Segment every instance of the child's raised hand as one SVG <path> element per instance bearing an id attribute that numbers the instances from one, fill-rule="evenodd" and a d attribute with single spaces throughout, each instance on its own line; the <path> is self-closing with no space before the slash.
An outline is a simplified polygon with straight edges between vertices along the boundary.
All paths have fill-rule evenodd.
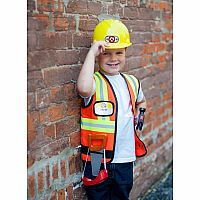
<path id="1" fill-rule="evenodd" d="M 92 45 L 90 49 L 90 51 L 92 51 L 93 52 L 95 57 L 99 55 L 99 54 L 104 52 L 106 47 L 109 46 L 107 45 L 109 44 L 104 41 L 95 41 Z"/>

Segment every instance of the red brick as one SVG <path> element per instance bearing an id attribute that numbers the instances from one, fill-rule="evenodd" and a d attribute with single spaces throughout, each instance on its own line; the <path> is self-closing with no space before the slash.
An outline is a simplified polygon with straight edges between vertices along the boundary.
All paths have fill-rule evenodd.
<path id="1" fill-rule="evenodd" d="M 28 31 L 27 39 L 28 47 L 28 51 L 31 51 L 36 50 L 37 41 L 37 37 L 35 32 L 32 32 Z"/>
<path id="2" fill-rule="evenodd" d="M 36 110 L 35 109 L 35 93 L 32 92 L 28 92 L 27 101 L 28 111 Z"/>
<path id="3" fill-rule="evenodd" d="M 160 2 L 155 2 L 155 8 L 156 10 L 160 9 Z"/>
<path id="4" fill-rule="evenodd" d="M 53 124 L 51 125 L 45 126 L 44 130 L 44 134 L 49 137 L 54 138 L 55 138 L 56 134 L 55 124 Z"/>
<path id="5" fill-rule="evenodd" d="M 78 98 L 76 99 L 67 101 L 67 111 L 66 111 L 68 116 L 76 115 L 76 114 L 80 113 L 80 106 L 82 101 L 79 97 L 79 100 Z"/>
<path id="6" fill-rule="evenodd" d="M 82 166 L 81 154 L 79 153 L 78 152 L 75 156 L 75 165 L 76 173 L 79 172 L 81 172 L 81 164 Z"/>
<path id="7" fill-rule="evenodd" d="M 167 42 L 172 41 L 173 37 L 173 34 L 171 33 L 163 33 L 162 36 L 162 40 Z"/>
<path id="8" fill-rule="evenodd" d="M 55 164 L 53 167 L 53 174 L 52 175 L 53 179 L 58 179 L 58 164 Z"/>
<path id="9" fill-rule="evenodd" d="M 37 155 L 38 159 L 40 159 L 57 155 L 65 149 L 69 147 L 69 137 L 63 137 L 62 139 L 58 140 L 51 141 L 50 143 L 43 146 Z"/>
<path id="10" fill-rule="evenodd" d="M 76 146 L 80 145 L 80 132 L 74 132 L 70 134 L 70 141 L 71 147 L 78 147 Z"/>
<path id="11" fill-rule="evenodd" d="M 56 123 L 56 137 L 59 138 L 66 136 L 68 136 L 70 133 L 75 131 L 76 129 L 77 131 L 77 127 L 75 126 L 76 120 L 74 116 L 69 116 L 71 117 L 66 117 L 68 118 L 64 121 Z"/>
<path id="12" fill-rule="evenodd" d="M 163 1 L 161 1 L 159 6 L 160 8 L 160 10 L 170 11 L 171 10 L 171 6 L 169 2 Z"/>
<path id="13" fill-rule="evenodd" d="M 28 133 L 27 140 L 29 146 L 35 139 L 36 137 L 36 131 L 29 130 Z"/>
<path id="14" fill-rule="evenodd" d="M 166 101 L 171 99 L 172 97 L 172 91 L 169 91 L 163 94 L 163 101 Z"/>
<path id="15" fill-rule="evenodd" d="M 48 109 L 46 108 L 44 109 L 40 109 L 39 112 L 39 119 L 41 124 L 45 124 L 49 122 Z"/>
<path id="16" fill-rule="evenodd" d="M 57 31 L 64 31 L 71 30 L 75 30 L 76 26 L 75 21 L 75 17 L 73 16 L 66 16 L 58 15 L 60 16 L 55 16 L 54 24 L 56 32 Z"/>
<path id="17" fill-rule="evenodd" d="M 162 116 L 162 123 L 166 122 L 166 120 L 167 122 L 170 117 L 170 115 L 168 113 Z"/>
<path id="18" fill-rule="evenodd" d="M 156 44 L 155 50 L 157 51 L 155 52 L 164 51 L 166 48 L 166 44 L 162 43 L 158 43 L 160 44 Z"/>
<path id="19" fill-rule="evenodd" d="M 35 30 L 41 31 L 46 30 L 47 30 L 50 24 L 50 19 L 48 14 L 35 13 L 34 16 L 34 22 L 36 23 Z"/>
<path id="20" fill-rule="evenodd" d="M 63 0 L 57 0 L 59 1 L 54 1 L 54 12 L 59 13 L 57 12 L 61 13 L 64 13 L 64 4 Z"/>
<path id="21" fill-rule="evenodd" d="M 81 98 L 78 96 L 78 92 L 76 90 L 76 85 L 73 83 L 69 83 L 67 84 L 66 84 L 63 86 L 65 97 L 67 100 L 71 100 L 75 98 Z"/>
<path id="22" fill-rule="evenodd" d="M 36 108 L 39 109 L 44 108 L 49 106 L 50 102 L 50 94 L 49 90 L 43 89 L 39 90 L 37 90 L 36 93 Z"/>
<path id="23" fill-rule="evenodd" d="M 88 14 L 87 11 L 88 13 L 87 8 L 87 1 L 85 0 L 72 0 L 74 1 L 69 1 L 69 2 L 67 6 L 66 13 L 70 13 L 77 14 L 75 13 L 82 14 Z"/>
<path id="24" fill-rule="evenodd" d="M 172 21 L 167 21 L 166 23 L 165 21 L 164 27 L 169 30 L 172 30 L 173 26 Z"/>
<path id="25" fill-rule="evenodd" d="M 143 129 L 142 134 L 143 135 L 148 135 L 152 129 L 152 124 L 150 123 Z M 146 121 L 146 120 L 145 119 L 145 121 Z"/>
<path id="26" fill-rule="evenodd" d="M 154 44 L 145 44 L 144 49 L 144 54 L 150 54 L 156 52 L 157 48 L 158 45 Z"/>
<path id="27" fill-rule="evenodd" d="M 144 142 L 146 147 L 148 147 L 153 144 L 153 139 L 150 137 L 146 137 L 148 138 L 145 138 Z"/>
<path id="28" fill-rule="evenodd" d="M 96 26 L 98 23 L 98 19 L 94 17 L 90 16 L 89 17 L 87 16 L 80 16 L 79 27 L 79 31 L 93 31 Z"/>
<path id="29" fill-rule="evenodd" d="M 44 81 L 45 83 L 48 87 L 51 86 L 59 85 L 70 82 L 72 80 L 73 76 L 73 72 L 71 68 L 67 66 L 65 67 L 52 67 L 48 69 L 44 69 L 43 71 L 44 77 Z"/>
<path id="30" fill-rule="evenodd" d="M 146 66 L 150 64 L 151 55 L 144 55 L 143 57 L 142 55 L 141 62 L 141 64 L 140 62 L 141 66 Z"/>
<path id="31" fill-rule="evenodd" d="M 43 51 L 39 51 L 29 52 L 28 55 L 28 69 L 31 70 L 37 70 L 48 67 L 55 66 L 57 63 L 57 55 L 55 50 L 47 50 Z"/>
<path id="32" fill-rule="evenodd" d="M 113 15 L 118 15 L 122 17 L 123 15 L 123 9 L 126 9 L 127 7 L 124 8 L 120 6 L 120 4 L 113 2 L 112 4 L 108 5 L 108 14 Z M 134 12 L 136 11 L 132 11 L 135 13 L 131 16 L 132 19 L 132 17 L 136 18 L 137 16 L 138 15 L 134 16 L 136 14 L 138 14 Z M 129 17 L 131 15 L 131 11 L 130 10 Z M 127 16 L 126 14 L 125 16 Z"/>
<path id="33" fill-rule="evenodd" d="M 73 185 L 69 185 L 66 190 L 67 190 L 68 198 L 70 200 L 74 200 L 73 193 Z"/>
<path id="34" fill-rule="evenodd" d="M 126 56 L 128 57 L 129 56 L 133 57 L 134 56 L 138 56 L 142 55 L 144 46 L 143 44 L 135 44 L 135 45 L 130 47 L 130 48 L 127 49 Z"/>
<path id="35" fill-rule="evenodd" d="M 66 107 L 62 104 L 58 105 L 55 105 L 48 108 L 48 113 L 49 119 L 51 122 L 56 121 L 65 117 L 65 111 L 66 113 L 65 108 Z"/>
<path id="36" fill-rule="evenodd" d="M 76 47 L 91 47 L 92 39 L 92 38 L 91 34 L 87 33 L 79 32 L 80 33 L 75 33 L 73 36 L 73 46 Z"/>
<path id="37" fill-rule="evenodd" d="M 66 176 L 66 161 L 65 160 L 61 160 L 60 162 L 61 170 L 61 174 L 62 178 L 64 178 L 65 180 Z"/>
<path id="38" fill-rule="evenodd" d="M 65 191 L 66 190 L 62 189 L 58 191 L 58 200 L 65 200 L 66 199 L 65 196 Z"/>
<path id="39" fill-rule="evenodd" d="M 164 114 L 164 107 L 163 106 L 159 107 L 156 111 L 156 116 L 160 116 Z"/>
<path id="40" fill-rule="evenodd" d="M 73 38 L 72 34 L 73 35 L 71 32 L 67 32 L 66 35 L 67 38 L 66 45 L 67 48 L 72 48 L 73 40 L 72 36 Z"/>
<path id="41" fill-rule="evenodd" d="M 155 19 L 160 18 L 160 12 L 158 11 L 153 11 L 152 9 L 148 8 L 138 8 L 139 14 L 138 18 L 141 20 L 157 20 Z"/>
<path id="42" fill-rule="evenodd" d="M 165 62 L 161 63 L 157 63 L 159 64 L 155 65 L 158 70 L 160 71 L 164 71 L 167 66 Z"/>
<path id="43" fill-rule="evenodd" d="M 152 42 L 160 42 L 161 40 L 161 36 L 162 35 L 153 33 L 152 36 Z"/>
<path id="44" fill-rule="evenodd" d="M 100 2 L 88 2 L 87 7 L 87 14 L 92 14 L 93 16 L 94 12 L 96 16 L 97 14 L 97 16 L 101 14 L 102 7 L 102 3 Z"/>
<path id="45" fill-rule="evenodd" d="M 172 101 L 172 100 L 168 102 L 167 102 L 164 107 L 166 108 L 164 109 L 172 109 L 173 104 Z"/>
<path id="46" fill-rule="evenodd" d="M 138 19 L 138 9 L 134 7 L 124 7 L 124 18 L 133 19 Z"/>
<path id="47" fill-rule="evenodd" d="M 44 182 L 43 171 L 39 171 L 41 172 L 38 172 L 38 192 L 42 192 L 44 187 Z"/>
<path id="48" fill-rule="evenodd" d="M 49 49 L 64 49 L 66 47 L 67 41 L 66 32 L 44 32 L 46 33 L 40 32 L 42 33 L 38 33 L 38 41 L 37 48 L 38 50 Z"/>
<path id="49" fill-rule="evenodd" d="M 37 0 L 37 7 L 38 11 L 45 11 L 50 12 L 54 11 L 54 0 Z"/>
<path id="50" fill-rule="evenodd" d="M 46 183 L 48 189 L 50 186 L 50 172 L 49 165 L 47 165 L 46 168 Z"/>
<path id="51" fill-rule="evenodd" d="M 126 25 L 128 29 L 133 31 L 134 32 L 149 32 L 151 30 L 152 26 L 152 22 L 149 20 L 136 20 L 132 21 L 126 20 L 122 20 L 122 22 Z"/>
<path id="52" fill-rule="evenodd" d="M 136 0 L 127 0 L 127 6 L 130 6 L 128 7 L 132 6 L 139 7 L 140 5 L 140 1 Z M 120 0 L 120 3 L 124 3 L 125 5 L 126 1 Z"/>
<path id="53" fill-rule="evenodd" d="M 152 9 L 154 9 L 154 4 L 155 4 L 154 0 L 150 0 L 150 5 L 148 6 Z"/>
<path id="54" fill-rule="evenodd" d="M 35 194 L 35 183 L 34 185 L 35 180 L 33 175 L 31 176 L 29 176 L 28 179 L 28 193 L 30 198 L 34 198 Z"/>
<path id="55" fill-rule="evenodd" d="M 27 160 L 27 168 L 30 168 L 32 165 L 33 167 L 33 165 L 35 161 L 31 155 L 29 154 L 28 153 Z"/>
<path id="56" fill-rule="evenodd" d="M 155 121 L 152 122 L 152 129 L 156 129 L 158 127 L 162 124 L 161 118 L 159 118 L 157 117 Z"/>
<path id="57" fill-rule="evenodd" d="M 58 66 L 61 65 L 68 65 L 77 64 L 79 60 L 79 51 L 75 50 L 60 50 L 56 52 L 56 61 L 58 62 L 56 62 Z"/>
<path id="58" fill-rule="evenodd" d="M 57 200 L 57 192 L 56 191 L 52 191 L 50 195 L 50 200 Z"/>
<path id="59" fill-rule="evenodd" d="M 39 113 L 37 112 L 31 112 L 29 113 L 28 114 L 27 120 L 28 132 L 28 142 L 29 144 L 32 143 L 36 136 L 36 128 L 38 127 L 39 123 Z"/>
<path id="60" fill-rule="evenodd" d="M 132 57 L 132 56 L 128 58 L 127 57 L 126 62 L 125 69 L 123 70 L 127 71 L 131 71 L 133 69 L 140 67 L 141 66 L 140 62 L 141 64 L 141 57 Z"/>
<path id="61" fill-rule="evenodd" d="M 74 156 L 70 156 L 68 160 L 69 166 L 69 175 L 74 174 L 76 171 L 75 160 L 75 156 L 73 155 Z"/>
<path id="62" fill-rule="evenodd" d="M 35 92 L 37 88 L 38 90 L 40 87 L 40 89 L 45 87 L 44 81 L 42 77 L 41 71 L 30 71 L 32 72 L 28 72 L 28 92 Z"/>
<path id="63" fill-rule="evenodd" d="M 29 11 L 34 11 L 36 7 L 35 5 L 35 1 L 33 0 L 28 0 L 27 5 L 28 12 Z"/>
<path id="64" fill-rule="evenodd" d="M 55 103 L 59 103 L 65 100 L 66 98 L 65 94 L 64 93 L 63 87 L 57 86 L 59 87 L 52 87 L 50 93 L 50 98 L 51 102 Z"/>

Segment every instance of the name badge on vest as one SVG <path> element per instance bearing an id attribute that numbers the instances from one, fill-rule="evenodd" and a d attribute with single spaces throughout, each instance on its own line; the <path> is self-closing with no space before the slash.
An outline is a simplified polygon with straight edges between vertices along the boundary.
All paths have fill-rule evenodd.
<path id="1" fill-rule="evenodd" d="M 108 101 L 98 101 L 100 102 L 96 102 L 94 105 L 94 111 L 95 115 L 100 116 L 111 116 L 113 114 L 114 110 L 114 104 L 112 102 Z"/>

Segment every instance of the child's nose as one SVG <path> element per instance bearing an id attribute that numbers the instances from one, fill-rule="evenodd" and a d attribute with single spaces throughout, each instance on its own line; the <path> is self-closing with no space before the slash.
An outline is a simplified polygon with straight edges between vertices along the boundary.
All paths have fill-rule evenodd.
<path id="1" fill-rule="evenodd" d="M 111 54 L 111 58 L 112 62 L 114 60 L 116 60 L 116 55 L 115 54 Z"/>

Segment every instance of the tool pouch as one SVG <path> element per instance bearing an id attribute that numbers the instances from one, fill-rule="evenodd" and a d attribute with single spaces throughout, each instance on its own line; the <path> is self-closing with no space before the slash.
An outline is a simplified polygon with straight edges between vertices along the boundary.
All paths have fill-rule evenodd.
<path id="1" fill-rule="evenodd" d="M 95 135 L 89 134 L 89 146 L 86 158 L 86 160 L 82 176 L 82 180 L 85 186 L 89 186 L 99 184 L 106 180 L 108 177 L 108 173 L 106 167 L 105 148 L 107 140 L 107 136 L 104 134 Z M 95 178 L 93 179 L 88 178 L 84 176 L 85 168 L 86 166 L 89 153 L 90 153 L 91 159 L 92 176 L 95 176 Z M 104 163 L 104 169 L 100 171 L 101 163 L 103 157 Z M 95 143 L 96 142 L 98 143 Z"/>

